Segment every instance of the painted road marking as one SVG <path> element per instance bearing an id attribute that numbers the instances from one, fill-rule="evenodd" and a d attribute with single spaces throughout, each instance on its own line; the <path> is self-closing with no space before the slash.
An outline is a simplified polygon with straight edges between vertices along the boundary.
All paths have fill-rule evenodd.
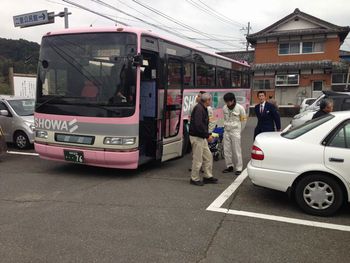
<path id="1" fill-rule="evenodd" d="M 344 231 L 350 232 L 350 226 L 344 225 L 335 224 L 319 222 L 317 221 L 305 220 L 294 218 L 285 217 L 272 215 L 252 212 L 240 210 L 235 210 L 221 207 L 235 192 L 238 188 L 248 176 L 247 169 L 245 169 L 228 188 L 221 193 L 220 196 L 215 199 L 209 206 L 206 210 L 216 212 L 249 217 L 262 219 L 281 222 L 309 226 L 323 228 L 335 230 Z"/>
<path id="2" fill-rule="evenodd" d="M 39 156 L 39 154 L 37 153 L 21 152 L 11 151 L 7 151 L 8 154 L 20 155 L 35 156 Z"/>

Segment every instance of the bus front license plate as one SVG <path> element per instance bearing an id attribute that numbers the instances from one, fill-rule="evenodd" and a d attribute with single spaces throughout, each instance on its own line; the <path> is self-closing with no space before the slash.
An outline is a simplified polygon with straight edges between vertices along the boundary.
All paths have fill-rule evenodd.
<path id="1" fill-rule="evenodd" d="M 84 157 L 83 152 L 77 151 L 64 150 L 64 156 L 66 161 L 67 161 L 78 163 L 84 163 Z"/>

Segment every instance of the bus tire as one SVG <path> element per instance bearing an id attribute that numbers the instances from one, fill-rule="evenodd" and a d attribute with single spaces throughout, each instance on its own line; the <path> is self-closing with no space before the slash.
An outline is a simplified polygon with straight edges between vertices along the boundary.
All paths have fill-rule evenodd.
<path id="1" fill-rule="evenodd" d="M 184 122 L 183 131 L 183 137 L 182 152 L 182 156 L 186 155 L 185 154 L 190 152 L 190 146 L 189 133 L 187 128 L 188 124 L 187 122 Z"/>

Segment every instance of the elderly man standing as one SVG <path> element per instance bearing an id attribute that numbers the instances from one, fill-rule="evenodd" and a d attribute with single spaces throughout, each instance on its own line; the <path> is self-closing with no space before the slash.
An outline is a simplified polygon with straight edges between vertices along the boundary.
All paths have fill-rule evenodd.
<path id="1" fill-rule="evenodd" d="M 199 102 L 194 108 L 191 115 L 191 119 L 189 131 L 192 150 L 193 155 L 191 175 L 190 183 L 198 186 L 202 186 L 206 183 L 217 183 L 218 179 L 214 178 L 212 174 L 213 158 L 208 146 L 208 142 L 211 142 L 213 139 L 211 135 L 208 130 L 209 120 L 208 112 L 207 108 L 211 103 L 211 97 L 209 93 L 202 94 Z M 204 172 L 202 180 L 199 173 L 202 166 Z"/>

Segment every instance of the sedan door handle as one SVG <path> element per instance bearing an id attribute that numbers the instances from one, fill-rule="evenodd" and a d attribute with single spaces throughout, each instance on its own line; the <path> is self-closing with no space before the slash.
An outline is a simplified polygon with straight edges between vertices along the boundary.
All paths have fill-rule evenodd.
<path id="1" fill-rule="evenodd" d="M 334 158 L 329 158 L 330 163 L 331 162 L 335 162 L 342 163 L 344 162 L 344 159 Z"/>

